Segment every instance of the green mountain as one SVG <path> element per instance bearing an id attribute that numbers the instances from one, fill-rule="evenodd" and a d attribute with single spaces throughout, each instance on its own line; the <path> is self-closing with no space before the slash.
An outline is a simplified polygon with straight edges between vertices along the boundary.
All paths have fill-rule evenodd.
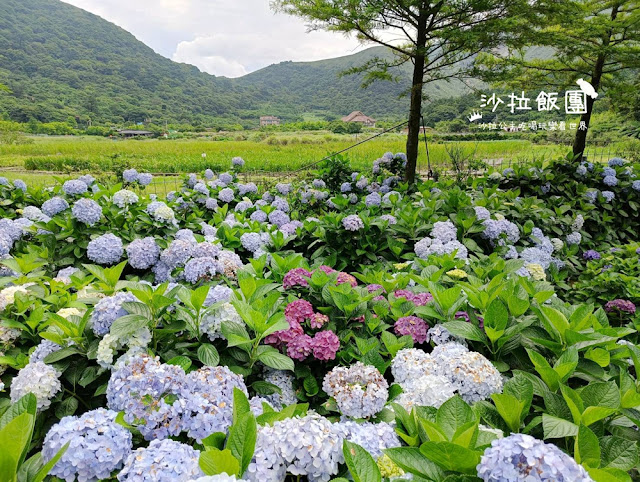
<path id="1" fill-rule="evenodd" d="M 285 62 L 267 67 L 238 79 L 219 77 L 200 72 L 196 67 L 174 62 L 156 53 L 129 33 L 97 16 L 57 0 L 0 0 L 0 83 L 8 86 L 11 92 L 0 92 L 0 118 L 24 122 L 35 120 L 42 122 L 92 119 L 93 123 L 141 122 L 147 119 L 157 123 L 185 123 L 213 126 L 236 124 L 256 126 L 260 115 L 269 114 L 280 116 L 287 120 L 298 120 L 310 116 L 333 119 L 357 109 L 377 118 L 405 117 L 408 109 L 408 99 L 400 96 L 410 83 L 408 68 L 397 72 L 401 82 L 378 82 L 366 89 L 361 88 L 362 77 L 358 75 L 339 77 L 340 72 L 363 63 L 375 55 L 389 55 L 384 48 L 376 47 L 345 57 L 313 62 Z M 463 84 L 442 82 L 428 86 L 427 93 L 433 99 L 459 95 Z"/>

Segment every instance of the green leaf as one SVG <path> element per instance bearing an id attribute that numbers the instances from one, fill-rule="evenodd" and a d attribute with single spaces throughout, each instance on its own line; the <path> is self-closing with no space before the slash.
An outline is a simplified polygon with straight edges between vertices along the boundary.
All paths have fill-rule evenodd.
<path id="1" fill-rule="evenodd" d="M 591 406 L 586 408 L 582 415 L 582 422 L 588 426 L 611 415 L 616 412 L 616 409 L 604 407 L 599 407 Z"/>
<path id="2" fill-rule="evenodd" d="M 423 454 L 419 448 L 415 447 L 398 447 L 384 450 L 384 453 L 397 465 L 406 472 L 425 478 L 431 481 L 439 481 L 443 480 L 445 476 L 441 468 L 436 464 L 430 460 Z"/>
<path id="3" fill-rule="evenodd" d="M 219 362 L 220 358 L 218 352 L 214 346 L 210 344 L 205 343 L 200 346 L 197 351 L 197 355 L 199 360 L 203 365 L 208 366 L 217 366 Z"/>
<path id="4" fill-rule="evenodd" d="M 571 347 L 564 352 L 556 362 L 554 365 L 554 369 L 561 381 L 566 381 L 576 368 L 579 359 L 578 355 L 578 351 L 576 347 Z"/>
<path id="5" fill-rule="evenodd" d="M 443 326 L 451 333 L 455 335 L 469 340 L 487 343 L 487 338 L 484 332 L 478 327 L 471 323 L 456 320 L 444 323 Z"/>
<path id="6" fill-rule="evenodd" d="M 220 432 L 215 432 L 202 440 L 202 445 L 206 448 L 216 448 L 220 450 L 224 449 L 224 443 L 227 437 L 226 433 Z"/>
<path id="7" fill-rule="evenodd" d="M 172 358 L 166 362 L 166 364 L 180 366 L 183 370 L 187 371 L 191 366 L 192 362 L 188 357 L 184 356 L 180 355 L 182 356 L 177 356 Z"/>
<path id="8" fill-rule="evenodd" d="M 223 474 L 240 476 L 240 464 L 229 449 L 221 450 L 217 448 L 211 448 L 200 453 L 199 461 L 199 465 L 205 475 L 212 475 Z"/>
<path id="9" fill-rule="evenodd" d="M 584 425 L 580 425 L 577 437 L 575 441 L 574 456 L 577 462 L 587 467 L 592 467 L 596 468 L 600 466 L 600 458 L 601 454 L 598 437 L 589 428 Z"/>
<path id="10" fill-rule="evenodd" d="M 141 302 L 126 302 L 121 305 L 125 310 L 131 314 L 140 315 L 148 320 L 152 320 L 153 316 L 150 308 L 145 304 Z"/>
<path id="11" fill-rule="evenodd" d="M 249 465 L 254 454 L 257 435 L 257 424 L 254 415 L 250 411 L 239 417 L 238 421 L 230 428 L 227 446 L 233 455 L 240 463 L 240 469 L 238 473 L 241 476 L 246 470 Z"/>
<path id="12" fill-rule="evenodd" d="M 343 443 L 343 452 L 346 464 L 353 478 L 354 482 L 381 482 L 381 475 L 376 463 L 370 454 L 358 444 L 352 443 L 345 439 Z"/>
<path id="13" fill-rule="evenodd" d="M 233 424 L 237 423 L 240 419 L 244 415 L 251 412 L 250 403 L 247 396 L 243 391 L 236 387 L 233 387 L 233 401 L 232 418 Z"/>
<path id="14" fill-rule="evenodd" d="M 626 471 L 636 466 L 639 460 L 638 446 L 636 442 L 614 436 L 609 437 L 605 437 L 601 440 L 602 458 L 602 466 L 605 467 L 615 468 Z"/>
<path id="15" fill-rule="evenodd" d="M 524 403 L 511 395 L 503 393 L 504 394 L 493 394 L 491 397 L 500 415 L 507 424 L 512 432 L 519 432 L 520 427 L 523 416 L 522 412 L 524 408 Z"/>
<path id="16" fill-rule="evenodd" d="M 569 436 L 574 436 L 578 434 L 578 426 L 572 422 L 549 415 L 545 413 L 542 416 L 542 422 L 545 440 L 551 438 L 563 438 Z"/>
<path id="17" fill-rule="evenodd" d="M 122 338 L 130 335 L 140 330 L 140 329 L 148 325 L 148 319 L 143 316 L 135 314 L 126 315 L 116 319 L 110 327 L 110 333 L 117 338 Z"/>
<path id="18" fill-rule="evenodd" d="M 558 389 L 560 378 L 558 374 L 549 364 L 545 358 L 534 350 L 527 349 L 527 352 L 536 370 L 550 389 L 554 391 Z"/>
<path id="19" fill-rule="evenodd" d="M 64 446 L 60 448 L 56 454 L 46 463 L 40 469 L 30 481 L 31 482 L 42 482 L 49 473 L 53 467 L 60 459 L 68 449 L 70 442 L 67 442 Z"/>
<path id="20" fill-rule="evenodd" d="M 420 450 L 426 457 L 448 471 L 455 471 L 475 475 L 476 473 L 476 467 L 480 461 L 480 453 L 460 446 L 450 442 L 434 442 L 428 441 L 421 445 Z"/>
<path id="21" fill-rule="evenodd" d="M 618 469 L 610 468 L 601 469 L 593 468 L 588 468 L 588 472 L 592 479 L 596 482 L 632 482 L 631 476 L 625 472 Z"/>
<path id="22" fill-rule="evenodd" d="M 30 443 L 35 423 L 35 416 L 27 412 L 23 412 L 8 422 L 0 431 L 0 446 L 7 459 L 2 461 L 9 464 L 6 468 L 3 463 L 3 469 L 6 469 L 5 474 L 15 474 L 25 457 Z"/>
<path id="23" fill-rule="evenodd" d="M 268 367 L 280 370 L 286 370 L 293 371 L 295 367 L 293 360 L 287 356 L 280 353 L 274 349 L 262 352 L 258 357 L 258 360 Z"/>
<path id="24" fill-rule="evenodd" d="M 469 406 L 460 396 L 456 395 L 443 403 L 437 412 L 436 419 L 436 423 L 450 440 L 451 440 L 458 429 L 468 423 L 476 420 L 475 416 L 472 410 Z"/>
<path id="25" fill-rule="evenodd" d="M 507 309 L 503 303 L 497 298 L 490 303 L 485 313 L 484 324 L 485 332 L 491 341 L 494 342 L 502 336 L 508 324 L 509 314 Z"/>
<path id="26" fill-rule="evenodd" d="M 8 423 L 19 415 L 26 413 L 36 416 L 37 408 L 37 399 L 33 393 L 28 393 L 11 405 L 4 413 L 0 419 L 0 429 L 4 428 Z"/>
<path id="27" fill-rule="evenodd" d="M 616 409 L 620 407 L 620 392 L 618 387 L 615 382 L 611 381 L 612 382 L 605 382 L 591 383 L 586 386 L 580 391 L 580 395 L 586 407 L 593 406 L 604 407 Z"/>

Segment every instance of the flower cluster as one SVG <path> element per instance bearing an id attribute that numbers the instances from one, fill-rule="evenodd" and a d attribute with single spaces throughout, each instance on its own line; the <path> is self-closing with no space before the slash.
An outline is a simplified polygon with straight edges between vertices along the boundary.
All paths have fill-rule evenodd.
<path id="1" fill-rule="evenodd" d="M 635 314 L 636 310 L 636 306 L 632 301 L 621 299 L 615 299 L 617 300 L 610 301 L 605 304 L 605 311 L 610 312 L 618 312 L 631 314 Z"/>
<path id="2" fill-rule="evenodd" d="M 335 399 L 339 409 L 343 415 L 355 418 L 367 418 L 373 416 L 382 410 L 388 398 L 388 383 L 375 367 L 358 362 L 350 367 L 335 367 L 325 376 L 322 387 L 324 391 Z"/>
<path id="3" fill-rule="evenodd" d="M 199 466 L 199 460 L 200 452 L 187 445 L 168 439 L 166 440 L 153 440 L 147 448 L 139 448 L 130 454 L 125 461 L 124 467 L 117 477 L 119 482 L 187 482 L 204 475 Z"/>
<path id="4" fill-rule="evenodd" d="M 40 361 L 35 361 L 27 365 L 18 372 L 18 375 L 12 379 L 10 397 L 12 402 L 16 402 L 29 392 L 36 396 L 38 410 L 43 410 L 48 408 L 54 395 L 61 390 L 61 384 L 59 378 L 61 374 L 55 368 Z"/>
<path id="5" fill-rule="evenodd" d="M 455 257 L 459 259 L 467 259 L 468 251 L 466 247 L 456 239 L 457 233 L 455 225 L 449 220 L 444 222 L 435 222 L 431 232 L 431 237 L 426 237 L 419 241 L 415 245 L 414 250 L 418 258 L 425 259 L 432 255 L 440 255 L 456 253 Z"/>
<path id="6" fill-rule="evenodd" d="M 160 249 L 153 237 L 147 237 L 140 239 L 136 239 L 129 244 L 126 249 L 128 261 L 131 266 L 135 269 L 148 269 L 152 266 L 157 263 L 160 253 Z"/>
<path id="7" fill-rule="evenodd" d="M 90 323 L 94 332 L 97 336 L 103 336 L 109 332 L 111 326 L 115 320 L 123 316 L 128 315 L 128 312 L 122 307 L 123 303 L 137 301 L 137 299 L 133 294 L 126 292 L 119 292 L 112 296 L 104 298 L 97 303 L 91 315 Z"/>
<path id="8" fill-rule="evenodd" d="M 284 480 L 287 473 L 305 476 L 311 481 L 326 482 L 337 473 L 339 464 L 344 461 L 342 451 L 342 439 L 333 429 L 331 422 L 316 414 L 310 414 L 304 417 L 290 418 L 259 427 L 255 453 L 253 459 L 244 475 L 250 482 L 277 481 Z"/>
<path id="9" fill-rule="evenodd" d="M 132 434 L 120 424 L 115 423 L 116 412 L 100 408 L 86 413 L 80 417 L 74 416 L 65 417 L 50 429 L 45 438 L 42 452 L 43 460 L 47 461 L 52 459 L 65 444 L 69 442 L 69 447 L 50 471 L 51 475 L 70 482 L 77 480 L 81 482 L 110 478 L 112 471 L 121 468 L 132 449 Z"/>
<path id="10" fill-rule="evenodd" d="M 528 435 L 522 434 L 512 434 L 507 437 L 493 440 L 490 448 L 486 449 L 477 468 L 478 476 L 486 482 L 500 480 L 525 480 L 533 482 L 593 482 L 582 466 L 554 445 L 547 444 Z"/>
<path id="11" fill-rule="evenodd" d="M 429 338 L 427 332 L 429 327 L 423 319 L 415 316 L 406 316 L 398 319 L 394 326 L 395 333 L 401 336 L 409 334 L 415 343 L 425 343 Z"/>

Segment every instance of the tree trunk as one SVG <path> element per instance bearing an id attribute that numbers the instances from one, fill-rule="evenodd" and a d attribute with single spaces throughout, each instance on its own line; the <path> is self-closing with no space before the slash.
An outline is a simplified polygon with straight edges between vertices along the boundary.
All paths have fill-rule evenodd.
<path id="1" fill-rule="evenodd" d="M 410 184 L 415 183 L 420 131 L 422 99 L 424 72 L 425 60 L 424 51 L 426 43 L 426 15 L 420 15 L 418 21 L 416 53 L 414 60 L 414 66 L 412 84 L 410 99 L 410 108 L 408 124 L 408 133 L 406 145 L 407 164 L 405 170 L 405 180 Z"/>
<path id="2" fill-rule="evenodd" d="M 587 95 L 587 105 L 586 113 L 581 115 L 580 122 L 583 122 L 587 128 L 583 130 L 577 129 L 574 139 L 573 146 L 573 152 L 574 156 L 582 156 L 586 146 L 586 140 L 589 126 L 594 104 L 594 99 Z M 592 75 L 591 83 L 596 92 L 599 91 L 606 59 L 605 54 L 601 53 L 597 58 Z M 612 30 L 609 30 L 603 39 L 603 47 L 608 47 L 611 40 Z M 619 5 L 615 5 L 612 9 L 611 16 L 611 20 L 615 20 L 619 10 Z"/>

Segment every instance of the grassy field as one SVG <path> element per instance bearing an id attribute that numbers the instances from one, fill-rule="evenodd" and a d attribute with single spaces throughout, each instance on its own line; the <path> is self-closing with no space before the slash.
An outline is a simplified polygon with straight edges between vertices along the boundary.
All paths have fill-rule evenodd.
<path id="1" fill-rule="evenodd" d="M 0 166 L 61 172 L 78 170 L 82 171 L 111 170 L 124 166 L 134 167 L 152 172 L 182 172 L 201 171 L 208 167 L 215 169 L 226 169 L 232 157 L 239 156 L 245 158 L 247 170 L 274 171 L 293 171 L 364 139 L 366 135 L 336 135 L 305 133 L 298 136 L 292 135 L 272 136 L 261 141 L 239 140 L 214 141 L 202 140 L 114 140 L 96 137 L 31 137 L 29 143 L 16 145 L 0 145 Z M 536 145 L 524 140 L 506 140 L 502 141 L 460 142 L 467 151 L 475 151 L 475 157 L 490 162 L 514 161 L 553 157 L 566 154 L 566 146 L 548 145 Z M 347 153 L 355 170 L 370 167 L 372 161 L 388 151 L 401 152 L 405 151 L 405 136 L 397 134 L 387 134 L 352 149 Z M 443 165 L 448 161 L 447 146 L 442 144 L 430 144 L 429 152 L 432 165 Z M 427 159 L 425 148 L 421 143 L 419 164 L 426 167 Z"/>

